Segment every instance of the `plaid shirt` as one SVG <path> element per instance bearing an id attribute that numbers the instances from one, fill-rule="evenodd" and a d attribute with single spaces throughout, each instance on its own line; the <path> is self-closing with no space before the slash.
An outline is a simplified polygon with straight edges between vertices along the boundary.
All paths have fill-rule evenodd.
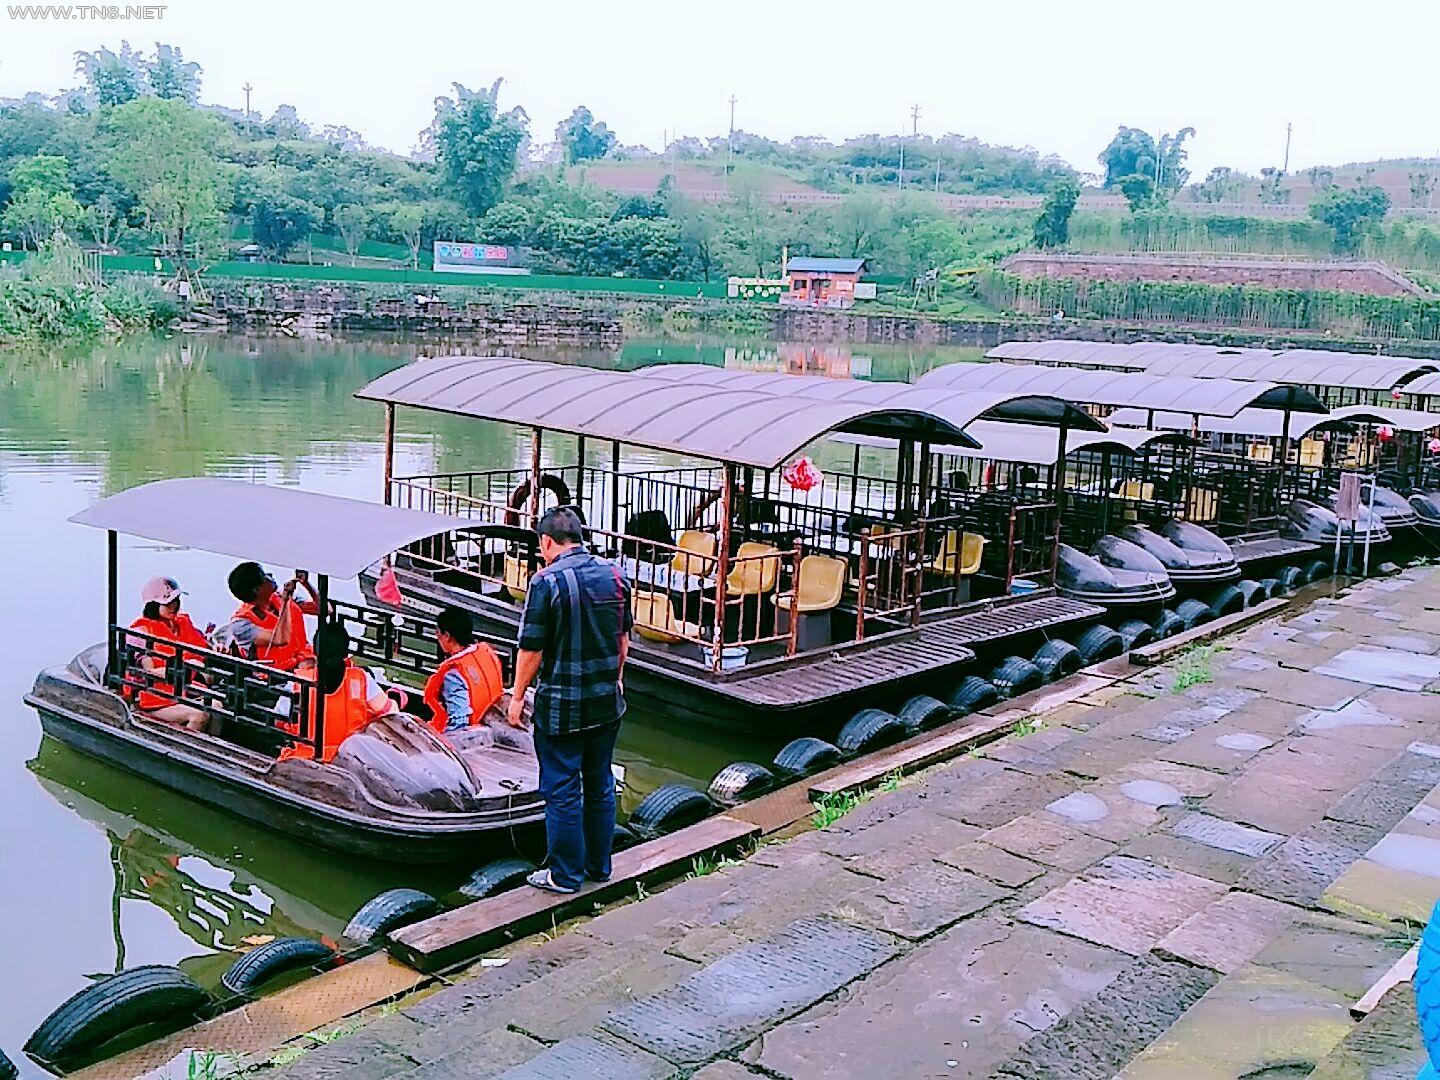
<path id="1" fill-rule="evenodd" d="M 630 587 L 622 572 L 613 564 L 576 546 L 531 577 L 518 642 L 520 649 L 543 654 L 536 685 L 534 719 L 538 728 L 551 737 L 573 734 L 610 724 L 623 715 L 625 706 L 619 683 L 620 643 L 633 627 Z"/>

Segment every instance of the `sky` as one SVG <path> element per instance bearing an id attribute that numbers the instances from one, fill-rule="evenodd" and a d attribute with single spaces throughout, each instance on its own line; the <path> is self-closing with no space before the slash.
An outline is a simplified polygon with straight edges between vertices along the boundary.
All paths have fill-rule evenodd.
<path id="1" fill-rule="evenodd" d="M 625 142 L 659 147 L 667 132 L 706 137 L 725 132 L 733 93 L 737 128 L 780 140 L 803 134 L 830 137 L 909 131 L 911 105 L 919 104 L 921 134 L 958 133 L 1059 155 L 1083 171 L 1097 171 L 1096 155 L 1122 123 L 1156 132 L 1195 127 L 1189 166 L 1197 177 L 1219 164 L 1251 172 L 1283 162 L 1287 123 L 1293 124 L 1290 167 L 1440 153 L 1433 52 L 1440 35 L 1440 5 L 1431 0 L 1274 0 L 1015 2 L 831 0 L 827 3 L 532 0 L 528 2 L 243 0 L 168 0 L 159 19 L 118 21 L 17 18 L 15 0 L 0 0 L 0 98 L 75 85 L 73 53 L 126 40 L 148 52 L 157 40 L 176 45 L 204 67 L 202 101 L 242 107 L 244 83 L 253 83 L 252 108 L 265 115 L 287 102 L 309 123 L 350 125 L 375 144 L 407 153 L 453 80 L 477 88 L 504 77 L 501 107 L 524 106 L 537 144 L 549 140 L 558 121 L 584 103 Z"/>

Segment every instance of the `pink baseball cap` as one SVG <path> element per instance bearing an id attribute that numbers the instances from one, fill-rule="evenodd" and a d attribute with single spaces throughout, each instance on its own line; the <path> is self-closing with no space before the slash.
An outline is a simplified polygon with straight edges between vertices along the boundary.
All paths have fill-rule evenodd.
<path id="1" fill-rule="evenodd" d="M 167 577 L 157 576 L 147 581 L 142 588 L 141 593 L 142 602 L 146 603 L 153 602 L 163 605 L 169 604 L 179 598 L 184 592 L 176 581 Z"/>

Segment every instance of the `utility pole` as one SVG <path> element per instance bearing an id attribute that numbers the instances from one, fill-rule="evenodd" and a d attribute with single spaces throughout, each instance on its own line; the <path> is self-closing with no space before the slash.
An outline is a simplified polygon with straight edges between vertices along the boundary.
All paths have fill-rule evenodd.
<path id="1" fill-rule="evenodd" d="M 905 145 L 902 134 L 900 143 L 899 168 L 897 179 L 897 188 L 903 191 L 904 183 L 904 161 Z M 916 104 L 911 106 L 912 130 L 912 138 L 918 130 L 918 120 L 920 113 L 920 106 Z"/>
<path id="2" fill-rule="evenodd" d="M 251 92 L 253 88 L 249 81 L 241 88 L 245 94 L 245 118 L 247 122 L 251 119 Z"/>
<path id="3" fill-rule="evenodd" d="M 912 138 L 918 134 L 918 119 L 921 113 L 920 107 L 917 103 L 911 106 L 912 128 Z"/>
<path id="4" fill-rule="evenodd" d="M 728 188 L 729 176 L 733 168 L 733 138 L 735 127 L 735 114 L 736 96 L 732 93 L 729 99 L 730 111 L 729 129 L 727 141 L 727 158 L 726 175 Z"/>
<path id="5" fill-rule="evenodd" d="M 1291 139 L 1293 126 L 1291 122 L 1287 122 L 1286 129 L 1286 138 L 1285 149 L 1282 168 L 1282 175 L 1288 175 L 1288 164 L 1290 155 L 1291 143 Z"/>

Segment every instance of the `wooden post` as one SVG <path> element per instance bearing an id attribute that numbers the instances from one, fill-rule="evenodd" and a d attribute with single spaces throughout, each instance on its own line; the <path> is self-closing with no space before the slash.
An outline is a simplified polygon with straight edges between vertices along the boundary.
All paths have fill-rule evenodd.
<path id="1" fill-rule="evenodd" d="M 540 492 L 542 437 L 542 431 L 539 427 L 532 429 L 531 449 L 529 508 L 530 528 L 535 529 L 538 525 L 540 498 Z"/>
<path id="2" fill-rule="evenodd" d="M 1291 412 L 1288 408 L 1283 411 L 1281 440 L 1280 441 L 1280 458 L 1282 485 L 1289 470 L 1288 456 L 1290 439 Z M 1294 487 L 1294 493 L 1299 495 L 1299 464 L 1297 455 L 1296 480 Z"/>
<path id="3" fill-rule="evenodd" d="M 577 454 L 577 484 L 576 489 L 572 496 L 572 502 L 577 507 L 584 507 L 585 501 L 586 437 L 582 434 L 576 436 Z"/>
<path id="4" fill-rule="evenodd" d="M 858 484 L 860 464 L 861 447 L 858 443 L 854 446 L 851 475 L 851 491 L 850 510 L 852 517 L 857 510 L 858 492 Z"/>
<path id="5" fill-rule="evenodd" d="M 718 525 L 717 540 L 717 564 L 715 590 L 715 619 L 712 670 L 718 673 L 721 669 L 726 618 L 727 592 L 727 579 L 730 567 L 731 517 L 735 474 L 733 464 L 725 463 L 723 473 L 721 496 L 721 517 Z"/>
<path id="6" fill-rule="evenodd" d="M 116 643 L 118 615 L 118 545 L 117 531 L 107 529 L 107 675 L 112 678 L 119 677 Z"/>
<path id="7" fill-rule="evenodd" d="M 1059 429 L 1057 455 L 1052 486 L 1057 510 L 1057 519 L 1063 519 L 1065 507 L 1065 485 L 1066 469 L 1065 462 L 1067 450 L 1068 430 L 1068 414 L 1062 419 Z"/>
<path id="8" fill-rule="evenodd" d="M 324 744 L 323 733 L 324 728 L 325 696 L 319 681 L 319 670 L 325 658 L 322 637 L 320 632 L 331 620 L 329 605 L 329 584 L 328 575 L 322 574 L 317 577 L 317 592 L 319 613 L 316 640 L 316 663 L 317 671 L 315 683 L 312 689 L 315 721 L 313 734 L 315 759 L 320 760 Z M 305 694 L 302 692 L 300 701 L 293 704 L 296 709 L 303 708 Z M 303 725 L 303 712 L 297 722 Z"/>
<path id="9" fill-rule="evenodd" d="M 384 447 L 384 482 L 383 501 L 385 505 L 392 505 L 392 489 L 394 458 L 394 448 L 396 409 L 395 404 L 388 401 L 385 405 Z"/>

